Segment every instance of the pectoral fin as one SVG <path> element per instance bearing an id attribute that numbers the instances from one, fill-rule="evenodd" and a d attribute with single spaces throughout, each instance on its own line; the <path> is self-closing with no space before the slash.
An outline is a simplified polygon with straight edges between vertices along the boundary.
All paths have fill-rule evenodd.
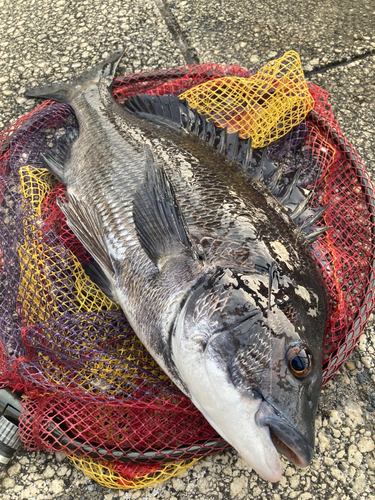
<path id="1" fill-rule="evenodd" d="M 92 207 L 83 202 L 78 200 L 72 194 L 67 194 L 68 202 L 65 202 L 60 199 L 58 201 L 58 205 L 61 209 L 66 217 L 67 223 L 79 240 L 96 261 L 108 279 L 115 277 L 115 273 L 112 264 L 105 242 L 102 225 L 96 212 Z"/>
<path id="2" fill-rule="evenodd" d="M 191 240 L 185 220 L 176 199 L 173 187 L 161 166 L 157 164 L 150 150 L 146 148 L 146 160 L 147 164 L 146 179 L 144 184 L 135 195 L 133 203 L 133 216 L 139 240 L 148 257 L 158 266 L 163 259 L 174 254 L 178 254 L 184 251 L 191 254 L 192 258 L 198 258 L 198 252 Z"/>

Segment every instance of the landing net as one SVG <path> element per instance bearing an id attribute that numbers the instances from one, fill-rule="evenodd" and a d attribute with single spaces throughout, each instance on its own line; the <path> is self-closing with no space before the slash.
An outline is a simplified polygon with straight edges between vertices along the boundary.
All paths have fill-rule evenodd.
<path id="1" fill-rule="evenodd" d="M 123 313 L 85 273 L 85 264 L 93 260 L 68 227 L 56 200 L 65 196 L 65 188 L 45 169 L 41 156 L 67 135 L 77 136 L 78 126 L 73 110 L 67 105 L 47 101 L 6 128 L 0 135 L 0 383 L 25 393 L 19 428 L 22 442 L 30 450 L 63 451 L 81 469 L 104 486 L 115 488 L 139 488 L 157 483 L 184 470 L 201 457 L 228 447 L 188 399 L 174 385 L 153 360 L 132 331 Z M 179 95 L 218 126 L 240 132 L 241 137 L 252 137 L 254 147 L 268 146 L 268 156 L 288 173 L 301 168 L 300 186 L 313 193 L 312 206 L 330 204 L 320 224 L 331 228 L 310 246 L 325 280 L 330 305 L 325 344 L 323 375 L 326 384 L 352 351 L 364 329 L 374 305 L 374 190 L 361 159 L 344 135 L 333 115 L 327 92 L 304 80 L 298 56 L 290 52 L 258 70 L 249 71 L 234 65 L 203 64 L 133 74 L 116 78 L 112 93 L 119 104 L 135 94 Z"/>

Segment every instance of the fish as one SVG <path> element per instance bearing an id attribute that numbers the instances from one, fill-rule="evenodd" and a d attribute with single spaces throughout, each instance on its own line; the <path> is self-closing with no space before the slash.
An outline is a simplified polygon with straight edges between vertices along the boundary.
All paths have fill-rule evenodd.
<path id="1" fill-rule="evenodd" d="M 72 140 L 62 138 L 58 146 L 45 153 L 43 159 L 47 168 L 67 187 L 67 199 L 59 203 L 69 226 L 91 255 L 112 299 L 120 305 L 134 331 L 151 355 L 180 390 L 190 399 L 213 427 L 264 480 L 275 482 L 280 481 L 282 470 L 279 452 L 298 466 L 305 467 L 311 462 L 314 451 L 314 424 L 322 382 L 322 356 L 327 314 L 327 294 L 321 274 L 311 253 L 310 243 L 325 230 L 313 225 L 322 213 L 308 208 L 308 202 L 297 189 L 295 177 L 285 184 L 279 170 L 267 159 L 266 150 L 252 150 L 250 141 L 216 127 L 176 97 L 138 96 L 122 107 L 112 98 L 111 87 L 123 50 L 117 50 L 106 59 L 68 83 L 53 83 L 29 89 L 26 97 L 51 99 L 69 104 L 76 113 L 80 133 Z"/>

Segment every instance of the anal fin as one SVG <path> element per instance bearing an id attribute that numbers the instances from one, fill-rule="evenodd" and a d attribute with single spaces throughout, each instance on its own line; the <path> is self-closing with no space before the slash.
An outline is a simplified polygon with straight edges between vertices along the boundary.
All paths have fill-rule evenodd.
<path id="1" fill-rule="evenodd" d="M 103 271 L 101 267 L 95 262 L 85 262 L 82 266 L 84 270 L 87 275 L 102 291 L 113 303 L 120 304 L 116 293 L 113 289 L 110 282 L 108 278 Z"/>
<path id="2" fill-rule="evenodd" d="M 78 137 L 79 133 L 77 129 L 73 129 L 68 133 L 64 136 L 60 137 L 58 142 L 55 146 L 50 149 L 46 151 L 44 155 L 41 155 L 44 162 L 46 166 L 51 172 L 60 182 L 64 183 L 64 165 L 66 161 L 67 157 L 72 145 Z"/>

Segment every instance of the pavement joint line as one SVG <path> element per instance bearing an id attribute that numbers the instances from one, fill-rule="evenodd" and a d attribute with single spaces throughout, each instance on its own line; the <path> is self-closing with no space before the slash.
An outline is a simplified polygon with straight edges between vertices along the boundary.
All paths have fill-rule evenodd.
<path id="1" fill-rule="evenodd" d="M 166 0 L 154 0 L 155 4 L 156 5 L 170 32 L 176 44 L 180 50 L 187 64 L 200 64 L 197 52 L 188 42 L 183 34 L 178 22 L 170 9 L 167 4 Z"/>
<path id="2" fill-rule="evenodd" d="M 340 67 L 349 65 L 350 63 L 365 59 L 374 55 L 375 55 L 375 48 L 371 49 L 367 49 L 364 53 L 351 56 L 347 56 L 341 60 L 335 61 L 319 67 L 311 71 L 305 71 L 305 77 L 308 78 L 312 75 L 325 73 L 328 70 Z"/>

